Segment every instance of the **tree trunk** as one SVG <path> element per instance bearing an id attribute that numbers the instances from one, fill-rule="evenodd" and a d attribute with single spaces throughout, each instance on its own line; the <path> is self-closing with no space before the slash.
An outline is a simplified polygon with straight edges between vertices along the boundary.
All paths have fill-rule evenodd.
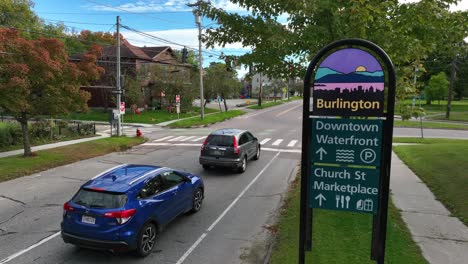
<path id="1" fill-rule="evenodd" d="M 204 100 L 204 105 L 205 109 L 208 102 L 205 98 Z"/>
<path id="2" fill-rule="evenodd" d="M 19 121 L 21 125 L 23 137 L 24 155 L 22 156 L 27 157 L 33 156 L 32 155 L 30 141 L 28 129 L 28 121 L 26 113 L 21 113 L 21 117 L 16 120 Z"/>
<path id="3" fill-rule="evenodd" d="M 222 95 L 223 100 L 224 104 L 225 110 L 227 113 L 228 109 L 225 96 L 224 95 L 223 93 Z"/>

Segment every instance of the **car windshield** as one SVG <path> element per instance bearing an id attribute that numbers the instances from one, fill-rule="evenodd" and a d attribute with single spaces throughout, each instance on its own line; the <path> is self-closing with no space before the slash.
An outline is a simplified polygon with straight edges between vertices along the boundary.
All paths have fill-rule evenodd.
<path id="1" fill-rule="evenodd" d="M 229 147 L 233 147 L 233 140 L 232 136 L 218 135 L 210 135 L 208 138 L 207 143 L 208 145 L 212 145 Z"/>
<path id="2" fill-rule="evenodd" d="M 119 208 L 124 206 L 127 200 L 127 195 L 120 193 L 112 193 L 108 192 L 96 191 L 85 189 L 81 189 L 73 199 L 73 202 L 80 205 L 90 208 L 103 208 L 108 209 L 115 208 Z"/>

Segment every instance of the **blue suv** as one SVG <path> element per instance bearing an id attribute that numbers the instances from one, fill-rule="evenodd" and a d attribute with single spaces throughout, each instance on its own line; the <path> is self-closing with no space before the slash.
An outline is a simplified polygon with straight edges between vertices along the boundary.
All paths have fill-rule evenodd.
<path id="1" fill-rule="evenodd" d="M 74 244 L 81 247 L 119 251 L 134 251 L 139 256 L 143 257 L 150 254 L 155 244 L 156 237 L 163 227 L 179 215 L 188 212 L 196 212 L 200 210 L 204 196 L 204 184 L 200 177 L 192 174 L 158 166 L 124 164 L 103 172 L 81 186 L 80 190 L 63 207 L 63 220 L 61 224 L 61 234 L 64 242 Z"/>

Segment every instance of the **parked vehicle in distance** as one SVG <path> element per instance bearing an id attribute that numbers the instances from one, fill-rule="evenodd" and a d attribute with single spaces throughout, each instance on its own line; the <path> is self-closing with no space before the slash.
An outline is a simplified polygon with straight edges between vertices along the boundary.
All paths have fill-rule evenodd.
<path id="1" fill-rule="evenodd" d="M 229 129 L 220 129 L 213 132 L 206 138 L 201 148 L 199 160 L 204 169 L 208 169 L 212 166 L 233 168 L 242 174 L 246 169 L 247 165 L 247 161 L 252 159 L 259 160 L 261 148 L 257 138 L 248 131 L 244 130 L 227 128 Z"/>
<path id="2" fill-rule="evenodd" d="M 87 248 L 117 251 L 134 251 L 139 256 L 144 257 L 151 253 L 156 242 L 156 235 L 172 220 L 178 216 L 189 211 L 196 212 L 200 210 L 204 196 L 204 185 L 202 179 L 198 176 L 164 167 L 146 165 L 124 164 L 108 170 L 98 175 L 82 185 L 78 192 L 67 202 L 63 206 L 63 219 L 61 225 L 61 234 L 64 242 Z"/>

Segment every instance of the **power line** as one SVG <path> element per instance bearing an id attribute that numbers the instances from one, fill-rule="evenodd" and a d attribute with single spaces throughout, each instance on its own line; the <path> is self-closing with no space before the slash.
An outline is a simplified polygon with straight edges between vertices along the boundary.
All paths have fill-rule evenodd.
<path id="1" fill-rule="evenodd" d="M 82 42 L 100 45 L 104 47 L 110 46 L 114 46 L 112 45 L 107 43 L 99 42 L 94 41 L 84 40 L 80 38 L 76 35 L 65 35 L 67 34 L 61 35 L 51 34 L 24 29 L 9 26 L 1 25 L 0 24 L 0 28 L 13 29 L 24 32 L 32 33 L 44 36 L 60 38 L 75 38 L 81 41 Z"/>
<path id="2" fill-rule="evenodd" d="M 143 32 L 129 27 L 124 25 L 120 25 L 124 28 L 130 31 L 132 31 L 136 33 L 145 37 L 146 37 L 160 41 L 164 43 L 170 44 L 183 47 L 187 47 L 192 50 L 197 51 L 197 49 L 193 48 L 192 48 L 188 45 L 186 45 L 178 43 L 152 35 L 148 33 Z M 206 53 L 217 56 L 221 56 L 221 54 L 208 51 L 206 51 Z"/>
<path id="3" fill-rule="evenodd" d="M 106 24 L 98 23 L 84 22 L 68 21 L 61 20 L 47 19 L 41 18 L 44 20 L 48 21 L 52 21 L 66 23 L 80 24 L 93 25 L 103 25 L 107 26 L 111 25 L 112 26 L 116 24 Z"/>
<path id="4" fill-rule="evenodd" d="M 180 23 L 176 21 L 168 20 L 159 18 L 152 16 L 144 14 L 146 13 L 141 13 L 135 12 L 118 7 L 115 7 L 111 5 L 104 4 L 91 0 L 86 0 L 86 1 L 99 5 L 122 11 L 135 14 L 142 15 L 155 19 L 170 23 L 185 25 L 189 25 L 188 24 L 182 23 Z"/>
<path id="5" fill-rule="evenodd" d="M 49 14 L 68 15 L 78 15 L 97 16 L 114 16 L 115 18 L 115 12 L 111 13 L 84 13 L 62 12 L 37 12 L 35 13 L 44 14 Z M 161 14 L 181 13 L 190 13 L 193 11 L 186 11 L 180 10 L 182 11 L 170 11 L 150 12 L 140 12 L 130 13 L 127 15 L 139 15 L 144 14 L 142 15 Z"/>

